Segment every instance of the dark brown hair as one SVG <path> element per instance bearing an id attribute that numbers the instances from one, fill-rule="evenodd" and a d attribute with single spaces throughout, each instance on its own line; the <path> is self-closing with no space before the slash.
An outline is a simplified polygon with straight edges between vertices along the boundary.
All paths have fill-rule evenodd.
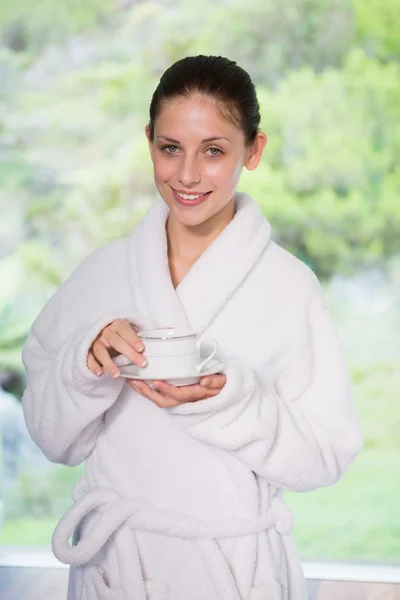
<path id="1" fill-rule="evenodd" d="M 200 56 L 186 57 L 176 62 L 164 72 L 153 95 L 150 106 L 150 139 L 154 141 L 154 124 L 164 103 L 176 97 L 197 94 L 208 96 L 214 99 L 225 117 L 243 131 L 246 143 L 250 145 L 254 142 L 260 123 L 260 112 L 255 87 L 249 74 L 235 62 L 220 56 Z"/>

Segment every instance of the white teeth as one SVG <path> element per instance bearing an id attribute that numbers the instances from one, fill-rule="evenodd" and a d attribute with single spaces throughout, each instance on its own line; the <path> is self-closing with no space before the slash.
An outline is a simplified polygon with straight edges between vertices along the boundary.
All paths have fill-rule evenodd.
<path id="1" fill-rule="evenodd" d="M 184 194 L 176 192 L 180 197 L 186 200 L 195 200 L 203 196 L 205 194 L 196 195 L 192 195 Z"/>

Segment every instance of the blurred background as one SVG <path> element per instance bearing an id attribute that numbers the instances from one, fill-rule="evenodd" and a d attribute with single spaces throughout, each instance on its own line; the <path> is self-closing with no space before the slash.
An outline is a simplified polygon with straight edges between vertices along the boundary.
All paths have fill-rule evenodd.
<path id="1" fill-rule="evenodd" d="M 240 188 L 255 196 L 272 225 L 276 241 L 310 265 L 321 279 L 337 325 L 353 381 L 355 398 L 365 437 L 365 448 L 348 473 L 334 487 L 303 494 L 285 494 L 296 516 L 295 538 L 303 557 L 400 562 L 400 435 L 400 121 L 400 0 L 196 0 L 121 1 L 111 0 L 0 0 L 0 432 L 0 545 L 50 546 L 51 533 L 61 514 L 70 504 L 70 489 L 82 470 L 49 464 L 29 439 L 19 404 L 25 385 L 20 353 L 29 328 L 48 298 L 90 251 L 112 239 L 128 234 L 156 197 L 144 131 L 152 93 L 164 69 L 184 55 L 221 54 L 233 59 L 250 72 L 257 86 L 262 113 L 262 127 L 270 138 L 262 163 L 254 173 L 244 173 Z"/>

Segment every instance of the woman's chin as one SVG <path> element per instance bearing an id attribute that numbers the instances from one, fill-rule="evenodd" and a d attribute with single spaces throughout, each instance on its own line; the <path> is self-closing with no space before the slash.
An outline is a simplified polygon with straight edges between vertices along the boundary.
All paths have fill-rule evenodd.
<path id="1" fill-rule="evenodd" d="M 207 221 L 209 217 L 208 215 L 182 214 L 178 211 L 173 211 L 174 216 L 175 220 L 183 226 L 190 227 L 194 227 L 198 226 Z"/>
<path id="2" fill-rule="evenodd" d="M 181 206 L 174 203 L 167 202 L 171 212 L 169 213 L 173 215 L 174 220 L 185 226 L 191 227 L 199 225 L 208 220 L 212 215 L 209 210 L 204 210 L 205 207 L 200 205 L 196 207 L 191 208 Z"/>

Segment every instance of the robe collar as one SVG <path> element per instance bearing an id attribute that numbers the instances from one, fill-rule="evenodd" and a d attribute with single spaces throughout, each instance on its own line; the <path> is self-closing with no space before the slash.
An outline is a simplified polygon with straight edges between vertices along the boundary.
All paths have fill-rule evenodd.
<path id="1" fill-rule="evenodd" d="M 270 241 L 271 231 L 270 225 L 263 216 L 257 203 L 248 194 L 236 193 L 236 215 L 193 265 L 177 288 L 173 287 L 168 261 L 166 226 L 169 208 L 161 198 L 157 200 L 129 237 L 129 259 L 133 264 L 132 290 L 134 297 L 134 305 L 145 318 L 156 327 L 188 327 L 195 330 L 201 335 L 210 325 L 254 267 Z"/>

